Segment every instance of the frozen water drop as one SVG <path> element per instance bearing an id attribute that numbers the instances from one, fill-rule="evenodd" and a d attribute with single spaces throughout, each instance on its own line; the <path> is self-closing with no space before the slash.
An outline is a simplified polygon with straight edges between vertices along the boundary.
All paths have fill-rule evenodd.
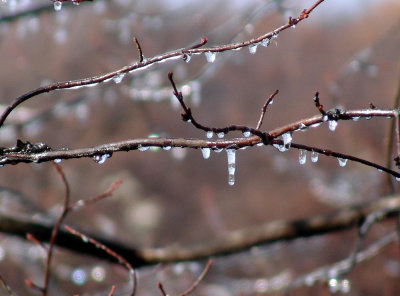
<path id="1" fill-rule="evenodd" d="M 121 82 L 125 75 L 125 73 L 119 73 L 117 74 L 112 78 L 115 83 L 118 84 Z"/>
<path id="2" fill-rule="evenodd" d="M 330 120 L 329 123 L 329 130 L 331 131 L 335 131 L 336 128 L 338 123 L 336 120 Z"/>
<path id="3" fill-rule="evenodd" d="M 206 52 L 205 54 L 207 61 L 207 62 L 212 63 L 214 62 L 216 57 L 216 53 L 214 52 Z"/>
<path id="4" fill-rule="evenodd" d="M 255 54 L 257 49 L 258 44 L 253 44 L 255 43 L 251 44 L 250 44 L 248 48 L 250 53 L 251 54 Z"/>
<path id="5" fill-rule="evenodd" d="M 60 11 L 62 8 L 62 2 L 60 1 L 55 1 L 54 4 L 54 10 L 56 11 Z"/>
<path id="6" fill-rule="evenodd" d="M 299 163 L 302 165 L 306 163 L 307 151 L 303 149 L 299 149 Z"/>
<path id="7" fill-rule="evenodd" d="M 218 138 L 222 138 L 220 139 L 224 138 L 225 134 L 224 132 L 220 132 L 217 134 Z"/>
<path id="8" fill-rule="evenodd" d="M 210 156 L 211 149 L 209 148 L 201 148 L 202 155 L 204 159 L 208 159 Z"/>
<path id="9" fill-rule="evenodd" d="M 325 114 L 322 118 L 322 121 L 325 122 L 328 120 L 328 116 L 326 115 Z"/>
<path id="10" fill-rule="evenodd" d="M 110 154 L 104 154 L 100 155 L 95 155 L 93 158 L 93 160 L 98 164 L 102 164 L 106 162 L 104 161 L 108 160 L 106 159 L 110 157 Z"/>
<path id="11" fill-rule="evenodd" d="M 172 147 L 170 146 L 163 146 L 163 150 L 167 150 L 165 151 L 171 150 Z"/>
<path id="12" fill-rule="evenodd" d="M 232 186 L 235 182 L 235 166 L 236 150 L 232 149 L 226 149 L 227 154 L 228 166 L 228 184 Z"/>
<path id="13" fill-rule="evenodd" d="M 356 116 L 351 119 L 354 121 L 358 121 L 360 118 L 360 116 Z"/>
<path id="14" fill-rule="evenodd" d="M 292 140 L 292 136 L 290 132 L 289 132 L 282 134 L 282 138 L 284 143 L 285 148 L 286 146 L 290 147 Z"/>
<path id="15" fill-rule="evenodd" d="M 396 181 L 400 181 L 400 177 L 396 177 L 396 179 L 395 177 Z"/>
<path id="16" fill-rule="evenodd" d="M 263 146 L 265 144 L 262 142 L 260 142 L 255 145 L 259 146 Z"/>
<path id="17" fill-rule="evenodd" d="M 242 133 L 244 137 L 247 137 L 245 138 L 250 137 L 251 133 L 249 130 L 244 130 L 246 131 L 242 131 L 244 132 Z"/>
<path id="18" fill-rule="evenodd" d="M 213 150 L 217 153 L 219 153 L 224 149 L 220 148 L 216 148 Z"/>
<path id="19" fill-rule="evenodd" d="M 192 57 L 191 54 L 187 53 L 186 52 L 183 56 L 183 58 L 184 62 L 189 63 Z"/>
<path id="20" fill-rule="evenodd" d="M 328 284 L 329 290 L 331 293 L 335 293 L 339 291 L 339 283 L 337 279 L 335 278 L 331 278 L 330 280 L 329 278 Z"/>
<path id="21" fill-rule="evenodd" d="M 340 291 L 345 294 L 349 293 L 351 289 L 351 282 L 347 279 L 343 279 L 341 282 L 340 287 Z"/>
<path id="22" fill-rule="evenodd" d="M 315 163 L 317 162 L 319 157 L 319 153 L 315 151 L 312 151 L 311 154 L 311 162 Z"/>
<path id="23" fill-rule="evenodd" d="M 269 103 L 269 105 L 272 105 L 274 101 L 272 98 Z"/>
<path id="24" fill-rule="evenodd" d="M 266 38 L 262 40 L 260 44 L 264 47 L 265 47 L 269 46 L 270 42 L 270 39 L 268 38 Z"/>
<path id="25" fill-rule="evenodd" d="M 211 139 L 213 136 L 213 132 L 211 131 L 207 131 L 206 133 L 206 137 L 209 139 Z"/>
<path id="26" fill-rule="evenodd" d="M 54 159 L 54 163 L 58 164 L 61 163 L 62 160 L 60 159 Z"/>
<path id="27" fill-rule="evenodd" d="M 348 159 L 340 158 L 338 158 L 338 162 L 340 167 L 345 167 L 347 163 Z"/>
<path id="28" fill-rule="evenodd" d="M 371 116 L 369 116 L 365 117 L 366 120 L 370 120 L 371 118 Z"/>
<path id="29" fill-rule="evenodd" d="M 294 23 L 292 26 L 291 24 L 291 28 L 294 28 L 292 29 L 296 28 L 296 26 Z"/>
<path id="30" fill-rule="evenodd" d="M 139 144 L 138 146 L 138 150 L 141 151 L 146 151 L 151 147 L 147 146 L 143 146 Z"/>

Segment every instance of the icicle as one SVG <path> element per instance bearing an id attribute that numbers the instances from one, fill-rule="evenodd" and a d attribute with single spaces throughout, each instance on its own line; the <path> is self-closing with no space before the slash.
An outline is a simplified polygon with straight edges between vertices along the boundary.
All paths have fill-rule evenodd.
<path id="1" fill-rule="evenodd" d="M 225 134 L 224 132 L 221 132 L 217 134 L 218 138 L 222 138 L 220 139 L 224 138 Z"/>
<path id="2" fill-rule="evenodd" d="M 248 46 L 248 47 L 250 54 L 255 54 L 257 49 L 258 44 L 253 44 L 255 43 L 251 44 Z"/>
<path id="3" fill-rule="evenodd" d="M 125 73 L 119 73 L 117 74 L 112 78 L 115 83 L 118 84 L 121 82 L 125 75 Z"/>
<path id="4" fill-rule="evenodd" d="M 151 147 L 147 146 L 142 146 L 140 143 L 138 146 L 138 150 L 144 152 L 142 151 L 146 151 Z"/>
<path id="5" fill-rule="evenodd" d="M 60 1 L 55 1 L 54 4 L 54 10 L 56 11 L 60 11 L 62 8 L 62 2 Z"/>
<path id="6" fill-rule="evenodd" d="M 319 157 L 319 153 L 315 151 L 312 151 L 311 154 L 311 162 L 315 163 L 317 162 Z"/>
<path id="7" fill-rule="evenodd" d="M 235 171 L 235 166 L 236 150 L 232 149 L 226 149 L 228 162 L 228 184 L 232 186 L 233 184 L 234 186 L 235 179 L 235 175 L 234 177 Z"/>
<path id="8" fill-rule="evenodd" d="M 211 149 L 209 148 L 201 148 L 202 155 L 204 159 L 208 159 L 210 156 Z"/>
<path id="9" fill-rule="evenodd" d="M 205 57 L 206 55 L 207 62 L 212 63 L 214 62 L 216 57 L 216 53 L 214 52 L 205 52 Z"/>
<path id="10" fill-rule="evenodd" d="M 108 160 L 106 159 L 110 157 L 110 154 L 104 154 L 100 155 L 95 155 L 93 158 L 93 160 L 98 164 L 102 164 L 106 162 L 104 161 Z"/>
<path id="11" fill-rule="evenodd" d="M 206 136 L 209 140 L 210 139 L 213 137 L 213 132 L 211 131 L 207 131 Z"/>
<path id="12" fill-rule="evenodd" d="M 345 167 L 347 163 L 348 159 L 341 158 L 337 158 L 338 160 L 339 166 L 341 167 Z"/>
<path id="13" fill-rule="evenodd" d="M 292 141 L 292 137 L 291 132 L 286 132 L 288 133 L 282 134 L 282 136 L 285 148 L 286 146 L 290 147 Z"/>
<path id="14" fill-rule="evenodd" d="M 307 151 L 303 149 L 299 149 L 299 163 L 302 165 L 306 163 Z"/>
<path id="15" fill-rule="evenodd" d="M 336 128 L 338 123 L 336 120 L 330 120 L 329 123 L 329 127 L 330 131 L 333 131 L 331 132 L 335 131 Z"/>
<path id="16" fill-rule="evenodd" d="M 251 133 L 249 130 L 244 130 L 246 131 L 242 131 L 244 132 L 242 133 L 244 137 L 247 137 L 245 138 L 250 137 Z"/>

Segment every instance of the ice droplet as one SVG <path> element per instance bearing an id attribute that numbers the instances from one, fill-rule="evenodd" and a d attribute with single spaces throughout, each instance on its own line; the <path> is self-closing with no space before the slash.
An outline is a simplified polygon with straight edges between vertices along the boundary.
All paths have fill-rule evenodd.
<path id="1" fill-rule="evenodd" d="M 165 151 L 171 150 L 172 147 L 170 146 L 163 146 L 163 150 L 167 150 Z"/>
<path id="2" fill-rule="evenodd" d="M 211 131 L 207 131 L 206 136 L 209 140 L 210 139 L 213 137 L 213 132 Z"/>
<path id="3" fill-rule="evenodd" d="M 330 280 L 329 278 L 328 284 L 329 290 L 331 293 L 335 293 L 339 291 L 339 283 L 337 279 L 335 278 L 331 278 Z"/>
<path id="4" fill-rule="evenodd" d="M 117 74 L 112 78 L 115 83 L 118 84 L 121 82 L 125 75 L 125 73 L 119 73 Z"/>
<path id="5" fill-rule="evenodd" d="M 303 149 L 299 149 L 299 165 L 300 163 L 302 165 L 306 163 L 307 151 Z"/>
<path id="6" fill-rule="evenodd" d="M 192 56 L 190 55 L 192 54 L 186 53 L 183 55 L 183 58 L 184 62 L 189 63 L 191 59 Z"/>
<path id="7" fill-rule="evenodd" d="M 341 281 L 340 290 L 341 292 L 346 294 L 350 292 L 351 287 L 351 283 L 348 279 L 344 279 Z"/>
<path id="8" fill-rule="evenodd" d="M 245 138 L 250 137 L 251 133 L 249 130 L 244 130 L 246 131 L 242 131 L 244 132 L 242 133 L 244 137 L 247 137 Z"/>
<path id="9" fill-rule="evenodd" d="M 290 147 L 292 140 L 292 136 L 290 132 L 286 132 L 288 133 L 282 134 L 282 138 L 284 143 L 285 148 L 286 146 Z"/>
<path id="10" fill-rule="evenodd" d="M 61 163 L 62 160 L 60 159 L 54 159 L 54 163 L 58 164 Z"/>
<path id="11" fill-rule="evenodd" d="M 206 55 L 207 62 L 212 63 L 214 62 L 216 57 L 216 53 L 214 52 L 205 52 L 205 57 Z"/>
<path id="12" fill-rule="evenodd" d="M 220 139 L 224 138 L 225 134 L 224 132 L 221 132 L 217 134 L 218 138 L 222 138 Z"/>
<path id="13" fill-rule="evenodd" d="M 62 8 L 62 2 L 60 1 L 55 1 L 54 4 L 54 10 L 56 11 L 60 11 Z"/>
<path id="14" fill-rule="evenodd" d="M 254 44 L 250 44 L 248 48 L 250 53 L 251 54 L 255 54 L 257 49 L 258 44 L 252 43 Z"/>
<path id="15" fill-rule="evenodd" d="M 317 162 L 319 157 L 319 153 L 315 151 L 312 151 L 311 154 L 311 162 L 315 163 Z"/>
<path id="16" fill-rule="evenodd" d="M 233 184 L 234 186 L 235 179 L 235 175 L 234 177 L 235 171 L 235 166 L 236 150 L 232 149 L 226 149 L 228 162 L 228 184 L 232 186 Z"/>
<path id="17" fill-rule="evenodd" d="M 341 167 L 345 167 L 347 163 L 348 159 L 341 158 L 337 158 L 338 160 L 339 166 Z"/>
<path id="18" fill-rule="evenodd" d="M 147 146 L 143 146 L 139 144 L 138 146 L 138 150 L 141 151 L 146 151 L 151 147 Z"/>
<path id="19" fill-rule="evenodd" d="M 395 177 L 396 181 L 400 181 L 400 177 L 396 177 L 396 179 Z"/>
<path id="20" fill-rule="evenodd" d="M 370 120 L 371 118 L 371 116 L 369 116 L 365 117 L 366 120 Z"/>
<path id="21" fill-rule="evenodd" d="M 326 115 L 325 114 L 322 118 L 322 121 L 325 122 L 328 120 L 328 116 Z"/>
<path id="22" fill-rule="evenodd" d="M 360 116 L 356 116 L 351 119 L 354 121 L 358 121 L 360 118 Z"/>
<path id="23" fill-rule="evenodd" d="M 338 123 L 336 120 L 330 120 L 329 123 L 329 130 L 333 132 L 333 130 L 334 132 L 336 128 Z"/>
<path id="24" fill-rule="evenodd" d="M 270 99 L 269 105 L 272 105 L 274 101 L 273 98 L 271 101 Z"/>
<path id="25" fill-rule="evenodd" d="M 110 154 L 104 154 L 100 155 L 95 155 L 93 158 L 93 160 L 98 164 L 102 164 L 106 162 L 104 161 L 108 160 L 106 159 L 110 157 Z"/>
<path id="26" fill-rule="evenodd" d="M 209 148 L 201 148 L 202 155 L 204 159 L 208 159 L 210 156 L 211 149 Z"/>
<path id="27" fill-rule="evenodd" d="M 217 153 L 219 153 L 224 149 L 220 148 L 216 148 L 213 150 Z"/>
<path id="28" fill-rule="evenodd" d="M 266 38 L 262 40 L 260 44 L 264 47 L 265 47 L 269 46 L 270 42 L 270 39 L 268 38 Z"/>

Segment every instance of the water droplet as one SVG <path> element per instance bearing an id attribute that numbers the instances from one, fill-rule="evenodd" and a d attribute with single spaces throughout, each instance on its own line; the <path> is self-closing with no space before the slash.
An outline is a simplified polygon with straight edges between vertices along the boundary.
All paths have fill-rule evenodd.
<path id="1" fill-rule="evenodd" d="M 54 163 L 58 164 L 61 163 L 62 160 L 60 159 L 54 159 Z"/>
<path id="2" fill-rule="evenodd" d="M 337 279 L 335 278 L 331 278 L 330 280 L 329 278 L 328 284 L 329 290 L 331 293 L 335 293 L 339 291 L 339 283 Z"/>
<path id="3" fill-rule="evenodd" d="M 303 165 L 304 164 L 306 163 L 307 153 L 307 151 L 303 149 L 299 149 L 299 164 Z"/>
<path id="4" fill-rule="evenodd" d="M 105 280 L 106 276 L 106 269 L 104 267 L 100 266 L 96 266 L 92 268 L 91 273 L 91 278 L 96 282 L 101 282 Z"/>
<path id="5" fill-rule="evenodd" d="M 93 160 L 98 164 L 102 164 L 106 162 L 104 161 L 108 160 L 106 159 L 110 157 L 110 154 L 101 154 L 103 155 L 98 154 L 100 155 L 95 155 L 93 158 Z"/>
<path id="6" fill-rule="evenodd" d="M 311 162 L 315 163 L 317 162 L 319 157 L 319 153 L 315 151 L 312 151 L 311 154 Z"/>
<path id="7" fill-rule="evenodd" d="M 344 279 L 341 281 L 340 290 L 341 292 L 346 294 L 350 292 L 351 288 L 351 283 L 348 279 Z"/>
<path id="8" fill-rule="evenodd" d="M 330 120 L 328 124 L 329 124 L 329 130 L 333 132 L 333 130 L 334 132 L 336 128 L 338 123 L 336 120 Z"/>
<path id="9" fill-rule="evenodd" d="M 216 53 L 214 52 L 205 52 L 205 57 L 206 55 L 207 62 L 212 63 L 214 62 L 216 57 Z"/>
<path id="10" fill-rule="evenodd" d="M 125 75 L 125 73 L 119 73 L 117 74 L 112 78 L 115 83 L 118 84 L 121 82 Z"/>
<path id="11" fill-rule="evenodd" d="M 244 132 L 242 133 L 244 137 L 247 137 L 245 138 L 250 137 L 251 133 L 249 130 L 244 130 L 246 131 L 242 131 Z"/>
<path id="12" fill-rule="evenodd" d="M 170 146 L 163 146 L 163 150 L 167 150 L 165 151 L 171 150 L 172 147 Z"/>
<path id="13" fill-rule="evenodd" d="M 326 115 L 325 114 L 322 118 L 322 121 L 325 122 L 328 120 L 328 116 Z"/>
<path id="14" fill-rule="evenodd" d="M 192 54 L 186 53 L 183 55 L 183 58 L 184 62 L 189 63 L 191 59 L 192 56 L 190 55 Z"/>
<path id="15" fill-rule="evenodd" d="M 224 138 L 225 134 L 224 132 L 221 132 L 217 133 L 218 138 L 222 138 L 220 139 Z"/>
<path id="16" fill-rule="evenodd" d="M 248 47 L 250 54 L 255 54 L 257 49 L 258 44 L 253 44 L 255 43 L 251 44 L 248 46 Z"/>
<path id="17" fill-rule="evenodd" d="M 147 146 L 142 146 L 140 143 L 138 146 L 138 150 L 141 151 L 146 151 L 151 147 Z"/>
<path id="18" fill-rule="evenodd" d="M 207 131 L 206 133 L 206 137 L 209 139 L 211 139 L 213 136 L 213 132 L 211 131 Z"/>
<path id="19" fill-rule="evenodd" d="M 260 44 L 264 47 L 265 47 L 269 46 L 270 42 L 270 39 L 268 38 L 266 38 L 262 40 Z"/>
<path id="20" fill-rule="evenodd" d="M 285 147 L 290 147 L 292 141 L 292 137 L 291 132 L 286 132 L 288 133 L 282 134 L 282 137 L 284 144 Z"/>
<path id="21" fill-rule="evenodd" d="M 79 285 L 80 286 L 85 284 L 87 280 L 87 277 L 86 272 L 82 269 L 80 268 L 76 268 L 72 273 L 71 278 L 72 276 L 72 281 L 75 285 Z"/>
<path id="22" fill-rule="evenodd" d="M 341 158 L 337 158 L 338 160 L 339 166 L 341 167 L 345 167 L 347 163 L 348 159 Z"/>
<path id="23" fill-rule="evenodd" d="M 351 119 L 354 121 L 358 121 L 360 118 L 360 116 L 356 116 Z"/>
<path id="24" fill-rule="evenodd" d="M 54 10 L 56 11 L 60 11 L 62 8 L 62 2 L 60 1 L 55 1 L 54 4 Z"/>
<path id="25" fill-rule="evenodd" d="M 296 26 L 294 23 L 292 26 L 291 24 L 291 28 L 294 28 L 292 29 L 296 28 Z"/>
<path id="26" fill-rule="evenodd" d="M 235 171 L 235 166 L 236 150 L 232 149 L 226 149 L 228 162 L 228 184 L 232 186 L 235 182 L 235 175 L 234 177 Z"/>
<path id="27" fill-rule="evenodd" d="M 383 170 L 382 169 L 378 169 L 378 172 L 383 172 Z"/>
<path id="28" fill-rule="evenodd" d="M 210 156 L 211 149 L 209 148 L 201 148 L 202 155 L 204 159 L 208 159 Z"/>

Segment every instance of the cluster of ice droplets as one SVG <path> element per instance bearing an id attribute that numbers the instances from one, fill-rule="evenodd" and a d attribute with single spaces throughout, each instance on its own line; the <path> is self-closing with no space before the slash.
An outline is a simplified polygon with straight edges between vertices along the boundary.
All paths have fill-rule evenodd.
<path id="1" fill-rule="evenodd" d="M 336 278 L 332 278 L 328 280 L 328 285 L 330 293 L 336 293 L 338 292 L 346 294 L 350 292 L 351 288 L 351 282 L 347 279 L 343 279 L 341 280 Z"/>
<path id="2" fill-rule="evenodd" d="M 232 186 L 234 185 L 235 181 L 235 168 L 236 150 L 234 149 L 226 149 L 228 164 L 228 184 Z"/>
<path id="3" fill-rule="evenodd" d="M 214 52 L 208 51 L 210 52 L 205 52 L 205 57 L 206 55 L 207 62 L 212 63 L 215 61 L 216 57 L 216 52 Z"/>

